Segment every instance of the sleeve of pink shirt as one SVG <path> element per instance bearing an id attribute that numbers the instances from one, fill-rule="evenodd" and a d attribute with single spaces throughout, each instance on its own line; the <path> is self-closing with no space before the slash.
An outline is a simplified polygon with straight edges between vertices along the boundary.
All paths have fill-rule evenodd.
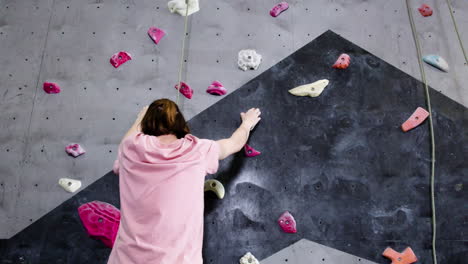
<path id="1" fill-rule="evenodd" d="M 207 145 L 203 147 L 203 150 L 205 155 L 206 173 L 209 174 L 213 174 L 217 172 L 219 165 L 219 155 L 220 149 L 219 145 L 216 141 L 210 140 L 202 140 L 204 144 L 206 144 Z"/>

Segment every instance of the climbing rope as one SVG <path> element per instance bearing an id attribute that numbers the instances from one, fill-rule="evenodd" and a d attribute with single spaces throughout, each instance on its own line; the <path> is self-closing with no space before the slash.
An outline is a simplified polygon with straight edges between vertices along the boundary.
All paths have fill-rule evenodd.
<path id="1" fill-rule="evenodd" d="M 423 64 L 422 65 L 422 60 L 421 47 L 418 39 L 415 25 L 409 4 L 409 0 L 406 1 L 407 10 L 411 26 L 413 38 L 416 46 L 417 53 L 419 66 L 422 80 L 424 84 L 426 97 L 426 102 L 429 114 L 429 122 L 432 154 L 431 152 L 431 172 L 430 181 L 431 197 L 432 219 L 432 251 L 433 263 L 437 264 L 436 247 L 436 219 L 435 196 L 434 186 L 435 174 L 435 146 L 434 131 L 432 115 L 430 95 Z"/>
<path id="2" fill-rule="evenodd" d="M 457 35 L 462 52 L 464 56 L 466 65 L 468 66 L 468 58 L 465 50 L 458 30 L 457 24 L 454 17 L 452 7 L 449 0 L 446 0 L 448 6 L 452 21 L 454 25 L 455 31 Z"/>
<path id="3" fill-rule="evenodd" d="M 185 0 L 186 5 L 186 9 L 184 27 L 184 31 L 182 43 L 182 48 L 180 54 L 180 61 L 178 75 L 177 89 L 176 104 L 179 105 L 179 97 L 181 85 L 181 80 L 182 76 L 183 66 L 185 51 L 185 43 L 187 34 L 188 22 L 188 0 Z"/>

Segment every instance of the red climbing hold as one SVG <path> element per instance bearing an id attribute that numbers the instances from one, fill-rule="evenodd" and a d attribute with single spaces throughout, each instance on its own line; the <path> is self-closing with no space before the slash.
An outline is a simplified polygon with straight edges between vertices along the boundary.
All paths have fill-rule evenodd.
<path id="1" fill-rule="evenodd" d="M 422 4 L 418 9 L 422 16 L 423 15 L 424 17 L 431 16 L 433 14 L 433 10 L 432 9 L 429 5 L 425 4 Z"/>
<path id="2" fill-rule="evenodd" d="M 296 222 L 293 216 L 287 211 L 283 213 L 278 220 L 278 223 L 284 232 L 289 233 L 296 233 L 297 231 L 296 226 Z"/>
<path id="3" fill-rule="evenodd" d="M 130 54 L 126 52 L 122 51 L 115 54 L 111 57 L 110 62 L 115 68 L 117 68 L 124 63 L 132 59 Z"/>
<path id="4" fill-rule="evenodd" d="M 44 82 L 43 86 L 43 90 L 48 94 L 55 94 L 60 93 L 61 90 L 59 86 L 55 83 Z"/>
<path id="5" fill-rule="evenodd" d="M 70 143 L 72 144 L 67 145 L 65 149 L 66 152 L 70 155 L 74 157 L 77 157 L 85 153 L 85 151 L 79 144 L 75 143 Z"/>
<path id="6" fill-rule="evenodd" d="M 412 115 L 403 123 L 401 127 L 404 132 L 406 132 L 416 127 L 422 123 L 429 115 L 429 114 L 424 108 L 418 107 Z"/>
<path id="7" fill-rule="evenodd" d="M 345 69 L 349 66 L 350 62 L 350 57 L 348 54 L 342 53 L 337 60 L 333 65 L 332 67 L 334 68 L 341 69 Z"/>
<path id="8" fill-rule="evenodd" d="M 158 44 L 161 39 L 165 36 L 166 32 L 164 30 L 154 27 L 150 27 L 148 31 L 148 34 L 150 37 L 155 43 L 156 44 Z"/>
<path id="9" fill-rule="evenodd" d="M 100 240 L 108 247 L 112 248 L 114 244 L 119 226 L 120 222 L 120 212 L 117 208 L 110 204 L 104 202 L 98 201 L 94 201 L 81 205 L 78 209 L 79 215 L 82 222 L 89 236 L 96 238 Z"/>
<path id="10" fill-rule="evenodd" d="M 215 81 L 208 87 L 207 92 L 213 95 L 220 95 L 218 96 L 224 95 L 228 92 L 227 91 L 220 82 L 216 81 Z"/>
<path id="11" fill-rule="evenodd" d="M 277 4 L 270 10 L 270 14 L 272 17 L 276 17 L 283 12 L 289 8 L 289 6 L 287 2 L 282 2 Z"/>
<path id="12" fill-rule="evenodd" d="M 401 253 L 398 252 L 389 247 L 388 246 L 382 255 L 385 257 L 389 258 L 393 262 L 390 264 L 410 264 L 414 263 L 418 260 L 412 249 L 408 247 Z"/>
<path id="13" fill-rule="evenodd" d="M 193 95 L 193 91 L 190 87 L 190 86 L 183 82 L 181 82 L 181 87 L 182 88 L 178 89 L 178 85 L 176 83 L 175 88 L 179 90 L 186 98 L 191 99 Z"/>
<path id="14" fill-rule="evenodd" d="M 258 151 L 253 148 L 247 144 L 245 144 L 244 149 L 245 155 L 248 157 L 253 157 L 257 156 L 261 154 L 262 153 Z"/>

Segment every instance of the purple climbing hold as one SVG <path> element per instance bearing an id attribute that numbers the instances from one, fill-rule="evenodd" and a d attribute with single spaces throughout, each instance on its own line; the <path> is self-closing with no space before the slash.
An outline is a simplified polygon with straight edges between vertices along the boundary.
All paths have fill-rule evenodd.
<path id="1" fill-rule="evenodd" d="M 178 89 L 178 85 L 176 83 L 175 88 L 179 90 L 179 92 L 183 94 L 186 98 L 191 99 L 193 95 L 193 91 L 187 83 L 181 82 L 181 87 L 182 88 Z"/>
<path id="2" fill-rule="evenodd" d="M 78 208 L 78 212 L 81 220 L 89 236 L 101 240 L 107 247 L 112 248 L 114 244 L 116 238 L 117 232 L 119 228 L 121 215 L 119 210 L 112 205 L 104 202 L 98 201 L 94 201 L 82 205 Z"/>
<path id="3" fill-rule="evenodd" d="M 115 54 L 111 57 L 110 62 L 115 68 L 117 68 L 124 63 L 132 59 L 130 54 L 124 51 L 122 51 Z"/>
<path id="4" fill-rule="evenodd" d="M 61 90 L 59 86 L 55 83 L 44 82 L 43 86 L 43 90 L 48 94 L 55 94 L 60 93 Z"/>
<path id="5" fill-rule="evenodd" d="M 276 17 L 283 12 L 289 8 L 289 6 L 287 2 L 281 2 L 277 4 L 270 10 L 270 14 L 272 17 Z"/>
<path id="6" fill-rule="evenodd" d="M 296 222 L 293 216 L 287 211 L 285 211 L 280 217 L 278 220 L 278 223 L 284 232 L 289 233 L 296 233 L 297 231 L 296 226 Z"/>
<path id="7" fill-rule="evenodd" d="M 166 32 L 164 30 L 154 27 L 150 27 L 148 31 L 148 34 L 150 37 L 155 43 L 156 44 L 158 44 L 161 39 L 166 35 Z"/>
<path id="8" fill-rule="evenodd" d="M 208 87 L 207 92 L 213 95 L 216 95 L 221 96 L 226 94 L 227 92 L 227 91 L 220 82 L 216 81 L 215 81 Z"/>
<path id="9" fill-rule="evenodd" d="M 262 153 L 258 151 L 253 148 L 247 144 L 245 144 L 244 149 L 245 155 L 248 157 L 253 157 L 257 156 L 261 154 Z"/>

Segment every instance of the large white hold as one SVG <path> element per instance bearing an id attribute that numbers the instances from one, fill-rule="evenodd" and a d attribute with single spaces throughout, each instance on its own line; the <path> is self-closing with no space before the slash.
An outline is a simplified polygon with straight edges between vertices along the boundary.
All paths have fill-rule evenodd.
<path id="1" fill-rule="evenodd" d="M 240 260 L 240 264 L 259 264 L 259 261 L 249 252 L 247 252 Z"/>
<path id="2" fill-rule="evenodd" d="M 67 178 L 60 178 L 58 184 L 62 187 L 68 192 L 73 193 L 77 191 L 81 186 L 81 181 Z"/>
<path id="3" fill-rule="evenodd" d="M 186 0 L 173 0 L 168 2 L 168 7 L 171 13 L 175 12 L 182 16 L 185 16 L 187 11 L 187 7 Z M 190 15 L 200 10 L 198 0 L 188 0 L 188 15 Z"/>
<path id="4" fill-rule="evenodd" d="M 320 95 L 323 91 L 325 87 L 329 84 L 329 80 L 325 79 L 324 79 L 308 84 L 299 86 L 288 91 L 290 93 L 296 96 L 305 96 L 316 97 Z"/>
<path id="5" fill-rule="evenodd" d="M 262 60 L 262 56 L 259 54 L 254 50 L 250 49 L 245 49 L 247 50 L 243 50 L 239 51 L 238 56 L 238 67 L 245 71 L 248 69 L 252 70 L 256 70 L 259 66 Z"/>
<path id="6" fill-rule="evenodd" d="M 204 187 L 204 191 L 211 191 L 215 193 L 219 199 L 223 199 L 223 198 L 225 194 L 225 189 L 221 182 L 218 181 L 214 179 L 210 179 L 210 180 L 205 181 Z"/>

